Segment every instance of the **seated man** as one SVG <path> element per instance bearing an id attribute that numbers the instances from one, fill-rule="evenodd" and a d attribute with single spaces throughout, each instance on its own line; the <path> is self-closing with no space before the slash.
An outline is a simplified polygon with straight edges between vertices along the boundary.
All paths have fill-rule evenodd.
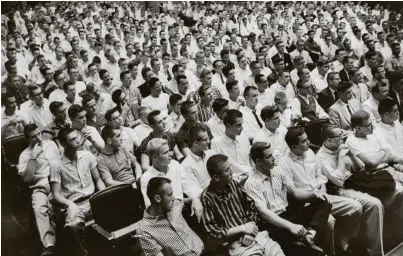
<path id="1" fill-rule="evenodd" d="M 24 134 L 29 143 L 29 147 L 23 151 L 19 157 L 18 168 L 18 172 L 29 185 L 32 190 L 32 207 L 34 212 L 36 224 L 38 229 L 41 241 L 45 249 L 44 253 L 41 255 L 53 255 L 56 238 L 55 227 L 54 223 L 49 215 L 50 207 L 49 199 L 51 198 L 50 187 L 48 178 L 50 171 L 50 164 L 56 162 L 60 161 L 60 153 L 56 145 L 53 141 L 46 140 L 42 140 L 41 133 L 36 124 L 27 124 L 24 129 Z"/>
<path id="2" fill-rule="evenodd" d="M 86 111 L 81 105 L 75 104 L 68 109 L 68 114 L 71 121 L 71 128 L 75 129 L 78 133 L 78 137 L 80 141 L 80 149 L 83 150 L 89 151 L 94 155 L 102 151 L 104 147 L 104 143 L 97 129 L 92 126 L 88 126 L 86 122 Z"/>
<path id="3" fill-rule="evenodd" d="M 403 171 L 403 134 L 403 125 L 399 121 L 399 110 L 397 102 L 389 98 L 380 101 L 378 111 L 381 117 L 381 120 L 378 125 L 374 130 L 374 134 L 379 140 L 383 141 L 381 145 L 389 145 L 392 152 L 395 157 L 394 161 L 400 164 L 399 169 L 401 171 Z"/>
<path id="4" fill-rule="evenodd" d="M 212 107 L 214 111 L 215 115 L 212 116 L 206 124 L 210 129 L 213 135 L 213 137 L 217 137 L 225 134 L 225 126 L 222 119 L 225 113 L 229 108 L 229 101 L 220 97 L 213 102 Z"/>
<path id="5" fill-rule="evenodd" d="M 137 235 L 140 247 L 145 256 L 182 255 L 201 255 L 204 246 L 201 240 L 187 224 L 182 215 L 183 202 L 175 198 L 173 194 L 173 184 L 168 178 L 162 177 L 154 177 L 149 180 L 147 187 L 147 196 L 152 204 L 145 210 L 143 219 L 140 221 Z"/>
<path id="6" fill-rule="evenodd" d="M 147 186 L 150 179 L 154 177 L 160 176 L 169 178 L 172 181 L 173 193 L 174 198 L 183 200 L 183 194 L 190 196 L 192 188 L 184 181 L 186 178 L 186 174 L 181 165 L 176 161 L 172 159 L 172 154 L 169 148 L 168 143 L 166 140 L 159 138 L 154 138 L 147 144 L 147 153 L 151 160 L 153 165 L 145 172 L 140 180 L 141 184 L 141 190 L 143 194 L 146 208 L 150 205 L 150 201 L 147 196 Z M 200 220 L 202 213 L 202 206 L 198 197 L 184 199 L 185 204 L 192 202 L 191 203 L 192 213 L 195 213 L 198 219 Z"/>
<path id="7" fill-rule="evenodd" d="M 153 110 L 155 111 L 150 112 L 147 118 L 148 119 L 148 123 L 153 130 L 142 142 L 139 148 L 139 152 L 141 155 L 141 165 L 143 172 L 147 171 L 152 165 L 152 162 L 150 158 L 147 154 L 146 151 L 149 140 L 150 142 L 154 138 L 161 138 L 167 140 L 170 150 L 174 152 L 175 159 L 179 160 L 183 157 L 178 148 L 173 134 L 166 130 L 166 115 L 158 110 Z"/>
<path id="8" fill-rule="evenodd" d="M 242 133 L 243 127 L 243 115 L 240 111 L 233 109 L 229 109 L 225 114 L 223 119 L 226 130 L 225 134 L 219 137 L 213 138 L 211 145 L 211 149 L 215 151 L 220 154 L 223 154 L 228 156 L 232 165 L 233 170 L 235 174 L 235 179 L 239 181 L 245 176 L 252 170 L 252 162 L 250 158 L 250 144 L 248 139 L 246 135 Z"/>
<path id="9" fill-rule="evenodd" d="M 325 193 L 317 191 L 309 191 L 302 189 L 296 189 L 292 181 L 286 176 L 275 166 L 272 146 L 265 142 L 257 142 L 252 145 L 251 150 L 251 157 L 255 164 L 256 168 L 250 175 L 245 184 L 245 190 L 255 201 L 259 216 L 269 225 L 268 229 L 274 240 L 280 243 L 284 252 L 288 255 L 296 255 L 298 248 L 293 247 L 293 242 L 299 240 L 310 247 L 315 248 L 314 243 L 314 238 L 324 237 L 326 225 L 331 210 L 331 206 L 328 202 Z M 307 202 L 312 201 L 308 206 L 302 207 L 288 207 L 287 193 L 298 200 Z M 317 232 L 321 234 L 316 237 Z"/>
<path id="10" fill-rule="evenodd" d="M 180 111 L 181 106 L 183 102 L 183 98 L 184 97 L 179 94 L 172 94 L 169 99 L 169 102 L 172 109 L 172 111 L 168 116 L 166 120 L 167 124 L 167 130 L 173 133 L 176 133 L 184 123 L 184 119 Z"/>
<path id="11" fill-rule="evenodd" d="M 135 139 L 136 135 L 133 129 L 124 126 L 124 121 L 119 107 L 114 107 L 114 108 L 107 110 L 106 114 L 105 115 L 105 119 L 107 123 L 108 126 L 108 124 L 118 128 L 121 132 L 122 145 L 121 146 L 128 152 L 133 155 L 135 154 L 134 150 L 135 146 Z"/>
<path id="12" fill-rule="evenodd" d="M 102 129 L 102 137 L 105 143 L 105 146 L 103 150 L 97 157 L 97 167 L 101 178 L 107 187 L 120 184 L 131 184 L 135 187 L 135 182 L 140 179 L 142 172 L 141 168 L 134 156 L 127 149 L 123 147 L 123 138 L 121 129 L 119 127 L 108 124 Z"/>
<path id="13" fill-rule="evenodd" d="M 384 255 L 383 242 L 383 228 L 384 208 L 380 200 L 365 193 L 344 187 L 345 181 L 355 172 L 364 171 L 365 164 L 350 151 L 349 147 L 342 143 L 342 130 L 336 126 L 329 124 L 325 124 L 322 128 L 321 133 L 323 140 L 323 145 L 318 152 L 316 157 L 321 165 L 323 174 L 329 179 L 328 183 L 329 193 L 354 199 L 361 203 L 363 209 L 365 240 L 369 246 L 368 249 L 368 255 Z M 331 187 L 333 191 L 329 191 Z"/>
<path id="14" fill-rule="evenodd" d="M 375 84 L 375 86 L 371 88 L 372 96 L 369 97 L 362 105 L 362 109 L 371 114 L 373 119 L 376 123 L 376 124 L 380 122 L 381 121 L 381 117 L 378 112 L 379 102 L 389 97 L 389 85 L 383 81 L 380 81 Z"/>
<path id="15" fill-rule="evenodd" d="M 176 135 L 176 141 L 177 145 L 183 156 L 188 156 L 190 150 L 189 148 L 188 141 L 188 137 L 190 129 L 195 126 L 201 126 L 207 129 L 210 139 L 214 138 L 210 130 L 206 125 L 199 122 L 197 113 L 198 113 L 196 104 L 194 102 L 190 101 L 184 101 L 182 104 L 181 109 L 181 113 L 185 120 L 185 121 L 182 126 L 179 130 Z"/>
<path id="16" fill-rule="evenodd" d="M 191 197 L 195 196 L 199 197 L 201 193 L 209 184 L 211 179 L 207 172 L 206 165 L 207 161 L 212 155 L 216 154 L 215 151 L 209 149 L 210 141 L 206 128 L 196 126 L 192 127 L 189 133 L 189 141 L 190 151 L 188 156 L 183 160 L 182 165 L 188 177 L 184 180 L 191 186 Z"/>
<path id="17" fill-rule="evenodd" d="M 146 138 L 152 131 L 152 128 L 148 125 L 148 121 L 147 119 L 149 112 L 150 114 L 150 109 L 147 107 L 142 106 L 142 107 L 139 108 L 139 118 L 141 121 L 142 122 L 133 129 L 135 135 L 134 140 L 135 140 L 134 144 L 136 148 L 140 147 L 141 143 L 145 137 Z"/>
<path id="18" fill-rule="evenodd" d="M 361 105 L 358 100 L 353 98 L 353 93 L 352 91 L 353 83 L 349 82 L 340 82 L 337 87 L 337 91 L 339 98 L 329 109 L 330 123 L 336 125 L 345 131 L 352 133 L 353 129 L 351 125 L 351 115 L 356 111 L 361 110 Z"/>
<path id="19" fill-rule="evenodd" d="M 240 107 L 239 111 L 242 113 L 244 121 L 244 129 L 243 133 L 248 137 L 248 140 L 252 141 L 255 135 L 262 127 L 263 123 L 259 116 L 260 116 L 261 106 L 258 101 L 258 92 L 257 88 L 252 86 L 247 86 L 244 91 L 244 96 L 246 103 L 244 107 Z"/>
<path id="20" fill-rule="evenodd" d="M 313 152 L 309 147 L 309 141 L 303 127 L 293 127 L 288 130 L 285 138 L 286 142 L 290 149 L 280 161 L 279 168 L 294 182 L 296 189 L 304 189 L 310 191 L 317 191 L 326 192 L 326 184 L 328 180 L 322 173 L 320 165 Z M 329 195 L 332 206 L 331 212 L 336 218 L 336 230 L 340 227 L 344 228 L 338 233 L 338 242 L 337 255 L 348 255 L 349 247 L 349 240 L 359 229 L 362 212 L 362 206 L 358 201 L 351 199 L 333 195 Z"/>
<path id="21" fill-rule="evenodd" d="M 310 81 L 302 78 L 297 81 L 298 96 L 291 100 L 292 111 L 295 116 L 301 116 L 310 120 L 311 121 L 324 118 L 328 118 L 328 115 L 318 103 L 314 96 L 312 96 L 311 85 Z"/>
<path id="22" fill-rule="evenodd" d="M 227 156 L 219 154 L 211 157 L 207 162 L 207 169 L 211 179 L 210 185 L 201 193 L 201 200 L 204 208 L 203 215 L 204 225 L 210 239 L 217 240 L 217 244 L 221 244 L 227 241 L 229 242 L 229 252 L 231 256 L 246 255 L 280 256 L 284 255 L 279 245 L 270 238 L 267 231 L 260 232 L 257 223 L 257 212 L 254 200 L 249 196 L 239 183 L 232 179 L 232 166 Z M 214 241 L 211 245 L 211 252 L 217 251 Z"/>
<path id="23" fill-rule="evenodd" d="M 50 103 L 49 108 L 51 112 L 54 117 L 54 121 L 47 125 L 42 131 L 42 135 L 44 140 L 51 140 L 55 141 L 57 140 L 59 131 L 62 129 L 70 128 L 70 123 L 67 122 L 67 109 L 64 104 L 63 102 L 55 101 L 54 101 Z"/>
<path id="24" fill-rule="evenodd" d="M 69 239 L 65 248 L 69 248 L 70 255 L 87 255 L 87 251 L 83 244 L 85 234 L 84 231 L 85 221 L 91 219 L 91 212 L 89 198 L 95 191 L 104 189 L 105 185 L 101 179 L 97 170 L 95 157 L 89 151 L 78 151 L 80 144 L 79 134 L 77 130 L 73 129 L 64 129 L 59 132 L 59 141 L 64 149 L 64 151 L 59 162 L 51 163 L 50 170 L 50 176 L 49 180 L 51 185 L 51 189 L 55 202 L 66 208 L 65 217 L 65 226 L 69 232 Z"/>
<path id="25" fill-rule="evenodd" d="M 358 111 L 353 114 L 351 121 L 356 132 L 347 138 L 346 142 L 353 154 L 357 156 L 363 163 L 364 161 L 366 171 L 370 173 L 383 169 L 389 171 L 395 180 L 396 182 L 396 188 L 392 196 L 387 193 L 378 197 L 384 204 L 387 209 L 390 203 L 400 208 L 394 212 L 396 212 L 403 216 L 403 186 L 402 188 L 403 180 L 403 175 L 401 172 L 397 172 L 387 164 L 391 162 L 395 159 L 395 156 L 387 144 L 383 144 L 383 141 L 379 140 L 373 133 L 373 122 L 369 113 L 365 111 Z"/>
<path id="26" fill-rule="evenodd" d="M 16 98 L 14 94 L 9 93 L 3 96 L 2 99 L 4 106 L 4 110 L 2 111 L 1 134 L 1 139 L 2 141 L 7 138 L 16 135 L 22 134 L 24 130 L 24 126 L 28 123 L 18 109 Z"/>
<path id="27" fill-rule="evenodd" d="M 264 125 L 261 129 L 256 135 L 252 143 L 260 142 L 264 142 L 268 144 L 272 145 L 273 155 L 276 165 L 281 158 L 289 149 L 285 141 L 285 136 L 287 132 L 287 128 L 281 125 L 280 124 L 280 112 L 278 108 L 274 105 L 275 106 L 267 106 L 262 109 L 261 113 L 261 117 L 264 123 Z"/>

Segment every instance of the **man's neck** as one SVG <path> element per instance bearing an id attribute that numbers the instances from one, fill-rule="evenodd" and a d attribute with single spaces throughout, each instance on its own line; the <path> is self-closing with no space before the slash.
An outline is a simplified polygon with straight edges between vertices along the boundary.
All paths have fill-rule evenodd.
<path id="1" fill-rule="evenodd" d="M 158 162 L 154 162 L 156 163 L 153 163 L 153 167 L 158 171 L 163 173 L 166 174 L 168 170 L 168 165 L 166 166 L 161 166 Z"/>
<path id="2" fill-rule="evenodd" d="M 356 137 L 359 138 L 365 138 L 368 136 L 365 134 L 361 134 L 360 132 L 356 131 L 355 134 Z"/>
<path id="3" fill-rule="evenodd" d="M 68 160 L 69 159 L 71 161 L 75 161 L 77 158 L 77 154 L 75 153 L 78 153 L 74 150 L 75 151 L 65 149 L 64 154 Z"/>
<path id="4" fill-rule="evenodd" d="M 155 138 L 161 138 L 161 137 L 163 133 L 163 131 L 153 130 L 152 133 Z"/>
<path id="5" fill-rule="evenodd" d="M 160 206 L 155 205 L 151 204 L 149 208 L 149 212 L 148 212 L 150 216 L 156 217 L 160 216 L 164 216 L 164 214 Z"/>
<path id="6" fill-rule="evenodd" d="M 236 139 L 236 135 L 235 135 L 231 133 L 227 130 L 226 129 L 225 134 L 226 136 L 234 140 Z"/>
<path id="7" fill-rule="evenodd" d="M 103 151 L 105 154 L 110 155 L 114 154 L 117 150 L 118 149 L 114 146 L 110 144 L 108 144 L 106 143 L 104 148 Z"/>
<path id="8" fill-rule="evenodd" d="M 257 166 L 256 165 L 256 170 L 264 175 L 268 177 L 270 177 L 271 169 L 266 170 Z"/>
<path id="9" fill-rule="evenodd" d="M 195 147 L 192 147 L 191 149 L 192 153 L 196 155 L 197 156 L 202 157 L 202 156 L 204 152 L 204 151 L 201 150 Z"/>
<path id="10" fill-rule="evenodd" d="M 253 111 L 257 110 L 256 109 L 256 106 L 253 106 L 246 104 L 246 108 L 247 107 Z"/>
<path id="11" fill-rule="evenodd" d="M 381 121 L 383 123 L 389 125 L 393 125 L 394 123 L 394 121 L 385 119 L 386 118 L 382 118 Z"/>

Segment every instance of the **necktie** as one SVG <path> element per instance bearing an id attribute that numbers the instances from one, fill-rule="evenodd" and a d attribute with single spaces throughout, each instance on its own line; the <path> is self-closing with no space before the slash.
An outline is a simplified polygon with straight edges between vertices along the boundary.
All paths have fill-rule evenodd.
<path id="1" fill-rule="evenodd" d="M 349 115 L 352 115 L 352 111 L 350 106 L 347 104 L 347 108 L 349 113 L 351 114 Z"/>
<path id="2" fill-rule="evenodd" d="M 221 73 L 220 76 L 222 84 L 224 84 L 224 82 L 223 75 Z"/>
<path id="3" fill-rule="evenodd" d="M 334 94 L 334 99 L 337 100 L 338 100 L 338 95 L 336 91 L 332 94 Z"/>
<path id="4" fill-rule="evenodd" d="M 167 73 L 166 71 L 168 81 L 170 81 L 172 78 L 168 70 Z"/>
<path id="5" fill-rule="evenodd" d="M 252 111 L 252 112 L 260 128 L 264 127 L 263 126 L 258 117 L 256 113 L 256 110 Z"/>

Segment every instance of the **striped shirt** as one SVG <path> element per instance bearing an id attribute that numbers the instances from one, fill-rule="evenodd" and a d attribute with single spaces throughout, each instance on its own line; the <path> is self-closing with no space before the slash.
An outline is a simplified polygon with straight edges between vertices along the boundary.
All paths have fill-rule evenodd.
<path id="1" fill-rule="evenodd" d="M 161 138 L 167 140 L 170 149 L 172 152 L 176 144 L 176 141 L 174 136 L 171 132 L 167 131 L 165 131 L 164 133 L 163 131 Z M 142 142 L 139 148 L 140 152 L 146 154 L 146 149 L 149 142 L 150 141 L 155 138 L 156 138 L 153 132 L 151 132 Z M 150 160 L 151 162 L 151 159 Z"/>
<path id="2" fill-rule="evenodd" d="M 224 191 L 219 191 L 210 184 L 201 194 L 201 201 L 204 209 L 203 214 L 204 226 L 211 237 L 218 239 L 223 239 L 230 228 L 236 227 L 252 221 L 257 222 L 257 212 L 254 200 L 249 196 L 239 183 L 234 180 L 231 180 Z"/>
<path id="3" fill-rule="evenodd" d="M 182 215 L 183 202 L 179 200 L 175 200 L 172 210 L 166 216 L 153 216 L 149 215 L 148 210 L 144 211 L 144 217 L 140 222 L 138 231 L 139 239 L 138 239 L 140 247 L 145 256 L 152 255 L 152 256 L 156 255 L 160 252 L 162 252 L 166 255 L 200 255 L 203 249 L 203 243 L 199 237 L 192 231 L 184 219 Z"/>
<path id="4" fill-rule="evenodd" d="M 198 117 L 200 122 L 205 123 L 210 120 L 211 117 L 214 116 L 214 112 L 212 106 L 207 106 L 201 102 L 197 105 L 198 115 Z"/>
<path id="5" fill-rule="evenodd" d="M 256 170 L 251 173 L 244 186 L 246 191 L 255 201 L 256 205 L 264 209 L 266 208 L 272 211 L 278 215 L 285 211 L 288 205 L 287 196 L 287 192 L 291 192 L 295 190 L 295 187 L 292 181 L 287 176 L 283 174 L 279 168 L 275 167 L 270 170 L 270 177 Z"/>

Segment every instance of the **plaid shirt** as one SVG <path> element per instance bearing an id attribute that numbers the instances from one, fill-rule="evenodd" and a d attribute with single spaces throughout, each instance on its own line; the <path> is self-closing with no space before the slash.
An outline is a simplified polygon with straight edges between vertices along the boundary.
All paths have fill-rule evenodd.
<path id="1" fill-rule="evenodd" d="M 201 240 L 188 225 L 182 216 L 183 202 L 179 200 L 175 200 L 174 205 L 172 209 L 167 216 L 151 216 L 146 209 L 144 216 L 139 225 L 138 233 L 139 237 L 138 241 L 142 251 L 146 256 L 150 255 L 154 256 L 160 252 L 164 252 L 164 255 L 201 255 L 203 248 L 203 243 Z"/>

